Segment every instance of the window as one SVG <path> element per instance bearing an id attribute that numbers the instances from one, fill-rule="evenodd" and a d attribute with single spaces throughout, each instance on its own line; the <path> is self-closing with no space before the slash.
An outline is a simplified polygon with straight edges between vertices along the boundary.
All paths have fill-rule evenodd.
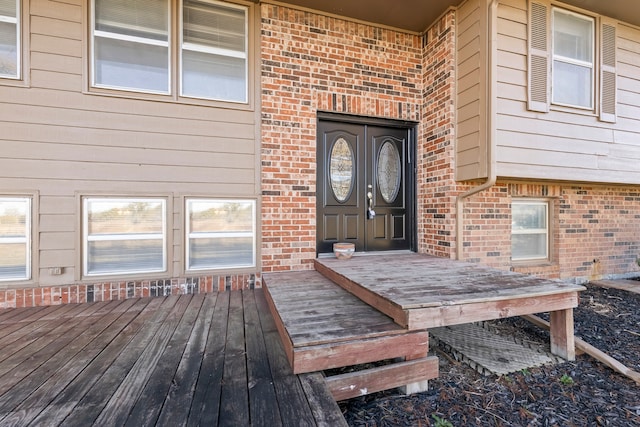
<path id="1" fill-rule="evenodd" d="M 20 40 L 20 0 L 0 0 L 0 78 L 6 78 L 19 79 L 21 75 Z"/>
<path id="2" fill-rule="evenodd" d="M 617 21 L 603 16 L 593 17 L 554 7 L 546 0 L 529 0 L 528 51 L 528 69 L 527 108 L 532 111 L 550 113 L 552 103 L 561 109 L 567 107 L 583 110 L 584 114 L 590 115 L 595 113 L 602 122 L 615 123 L 617 119 Z"/>
<path id="3" fill-rule="evenodd" d="M 84 276 L 130 273 L 166 272 L 166 200 L 154 198 L 144 199 L 122 198 L 95 198 L 89 197 L 83 199 L 83 232 Z"/>
<path id="4" fill-rule="evenodd" d="M 31 278 L 31 199 L 22 197 L 0 197 L 0 281 L 17 280 L 27 280 Z"/>
<path id="5" fill-rule="evenodd" d="M 235 102 L 247 102 L 248 95 L 247 56 L 248 24 L 246 7 L 209 0 L 185 0 L 181 3 L 179 17 L 172 16 L 169 0 L 93 0 L 92 53 L 92 85 L 96 87 L 127 90 Z M 178 19 L 179 34 L 172 34 L 172 19 Z M 173 46 L 178 45 L 179 57 L 177 61 L 172 58 Z M 173 87 L 173 74 L 177 76 L 178 90 Z"/>
<path id="6" fill-rule="evenodd" d="M 185 246 L 187 270 L 198 270 L 228 268 L 255 267 L 255 249 L 256 243 L 255 220 L 255 201 L 247 200 L 224 200 L 190 199 L 186 201 L 187 218 L 186 223 L 187 242 Z"/>
<path id="7" fill-rule="evenodd" d="M 548 213 L 549 205 L 547 201 L 525 200 L 512 202 L 512 260 L 545 260 L 549 258 L 549 228 Z"/>
<path id="8" fill-rule="evenodd" d="M 589 109 L 593 109 L 594 99 L 594 19 L 573 13 L 565 10 L 554 8 L 552 18 L 553 25 L 552 100 L 553 104 L 558 104 Z"/>

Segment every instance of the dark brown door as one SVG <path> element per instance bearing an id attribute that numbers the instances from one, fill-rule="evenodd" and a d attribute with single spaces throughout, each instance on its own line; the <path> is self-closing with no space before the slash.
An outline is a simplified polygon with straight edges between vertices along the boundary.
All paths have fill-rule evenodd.
<path id="1" fill-rule="evenodd" d="M 317 253 L 330 253 L 334 242 L 354 242 L 358 251 L 413 250 L 414 220 L 413 209 L 413 171 L 411 146 L 412 128 L 327 121 L 320 121 L 318 128 L 318 151 L 317 212 L 318 224 Z"/>

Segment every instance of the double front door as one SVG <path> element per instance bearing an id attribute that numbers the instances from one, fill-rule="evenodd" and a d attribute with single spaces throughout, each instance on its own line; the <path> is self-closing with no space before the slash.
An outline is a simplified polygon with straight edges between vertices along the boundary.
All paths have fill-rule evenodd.
<path id="1" fill-rule="evenodd" d="M 414 222 L 414 174 L 412 144 L 413 131 L 411 127 L 401 127 L 347 123 L 327 120 L 318 122 L 317 233 L 317 253 L 327 253 L 332 251 L 333 242 L 354 242 L 357 251 L 413 250 Z"/>

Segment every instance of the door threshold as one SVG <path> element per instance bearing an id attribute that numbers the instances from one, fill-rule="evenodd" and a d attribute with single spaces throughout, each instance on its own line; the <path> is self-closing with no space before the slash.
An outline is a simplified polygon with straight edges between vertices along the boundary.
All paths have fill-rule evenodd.
<path id="1" fill-rule="evenodd" d="M 356 251 L 352 256 L 367 256 L 388 255 L 397 255 L 410 254 L 415 253 L 415 251 L 409 250 L 390 250 L 386 251 Z M 317 254 L 317 258 L 332 258 L 336 256 L 331 252 L 329 253 L 321 253 Z"/>

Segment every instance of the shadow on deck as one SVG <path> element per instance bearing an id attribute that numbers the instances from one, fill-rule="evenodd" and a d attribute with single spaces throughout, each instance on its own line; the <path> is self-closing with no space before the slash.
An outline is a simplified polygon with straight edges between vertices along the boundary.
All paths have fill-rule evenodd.
<path id="1" fill-rule="evenodd" d="M 338 407 L 328 391 L 321 374 L 294 375 L 288 364 L 262 290 L 188 295 L 69 305 L 6 310 L 0 312 L 0 425 L 101 425 L 163 426 L 214 425 L 254 426 L 303 425 L 337 426 L 346 424 Z"/>

